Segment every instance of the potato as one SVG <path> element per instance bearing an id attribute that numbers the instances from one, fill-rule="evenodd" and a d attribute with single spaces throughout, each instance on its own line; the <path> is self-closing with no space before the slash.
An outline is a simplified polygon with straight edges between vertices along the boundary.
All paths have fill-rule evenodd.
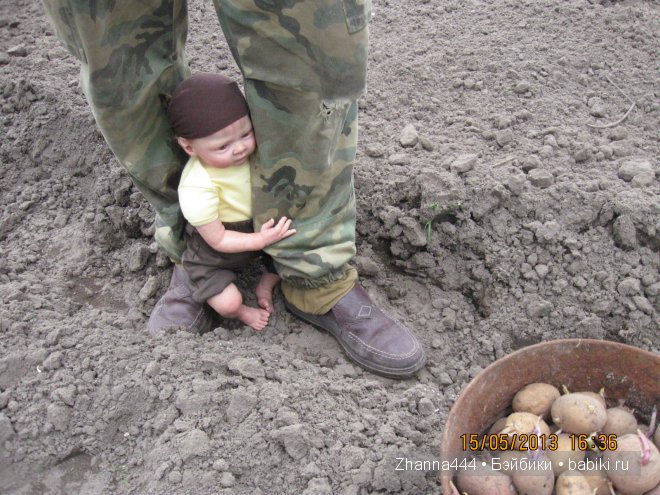
<path id="1" fill-rule="evenodd" d="M 514 485 L 519 495 L 551 495 L 553 491 L 555 482 L 555 478 L 553 472 L 551 471 L 534 474 L 529 474 L 513 475 L 513 481 Z"/>
<path id="2" fill-rule="evenodd" d="M 614 407 L 606 410 L 607 420 L 601 431 L 606 434 L 613 434 L 617 436 L 622 436 L 629 433 L 635 433 L 638 427 L 636 419 L 629 411 L 621 407 Z"/>
<path id="3" fill-rule="evenodd" d="M 592 495 L 592 490 L 589 484 L 583 475 L 577 471 L 565 471 L 556 479 L 556 495 Z"/>
<path id="4" fill-rule="evenodd" d="M 609 463 L 608 476 L 618 491 L 625 495 L 640 495 L 654 488 L 660 481 L 660 452 L 649 440 L 648 445 L 650 449 L 650 460 L 645 464 L 641 465 L 642 443 L 637 434 L 628 434 L 617 438 L 617 450 L 604 452 L 603 459 Z M 638 471 L 638 475 L 630 474 Z"/>
<path id="5" fill-rule="evenodd" d="M 604 396 L 599 393 L 594 392 L 590 391 L 581 391 L 583 392 L 578 392 L 576 393 L 582 394 L 595 399 L 599 402 L 600 402 L 603 407 L 607 408 L 607 405 Z"/>
<path id="6" fill-rule="evenodd" d="M 490 436 L 491 435 L 495 435 L 500 433 L 504 427 L 505 427 L 507 418 L 505 417 L 498 419 L 491 427 L 489 431 Z"/>
<path id="7" fill-rule="evenodd" d="M 516 495 L 516 491 L 513 485 L 510 477 L 492 469 L 490 466 L 482 467 L 478 461 L 476 470 L 460 470 L 457 474 L 457 486 L 460 492 L 470 495 Z"/>
<path id="8" fill-rule="evenodd" d="M 526 465 L 526 469 L 519 469 L 512 474 L 513 483 L 519 495 L 550 495 L 553 490 L 555 482 L 554 474 L 552 470 L 545 467 L 548 459 L 542 455 L 536 464 L 528 456 L 525 460 L 531 464 Z"/>
<path id="9" fill-rule="evenodd" d="M 515 471 L 514 467 L 516 462 L 520 459 L 527 456 L 527 454 L 523 452 L 514 450 L 508 450 L 504 451 L 500 451 L 494 454 L 490 464 L 498 471 L 504 474 L 511 476 Z"/>
<path id="10" fill-rule="evenodd" d="M 523 412 L 515 412 L 508 416 L 506 420 L 505 427 L 501 433 L 505 433 L 511 436 L 515 434 L 520 435 L 522 434 L 529 435 L 533 433 L 538 422 L 541 434 L 547 436 L 549 433 L 549 428 L 547 423 L 534 414 Z M 524 441 L 525 444 L 529 443 L 522 440 L 517 440 L 514 448 L 519 449 Z"/>
<path id="11" fill-rule="evenodd" d="M 583 393 L 572 393 L 559 397 L 553 404 L 551 408 L 551 415 L 553 422 L 559 426 L 563 431 L 576 434 L 588 434 L 596 431 L 600 431 L 607 421 L 607 415 L 605 407 L 596 399 Z"/>
<path id="12" fill-rule="evenodd" d="M 645 493 L 645 495 L 660 495 L 660 484 L 658 484 L 655 488 Z M 600 495 L 599 493 L 598 495 Z"/>
<path id="13" fill-rule="evenodd" d="M 572 450 L 572 444 L 571 435 L 563 433 L 558 435 L 557 440 L 557 449 L 552 451 L 548 451 L 547 456 L 552 464 L 552 470 L 556 476 L 568 470 L 569 470 L 569 460 L 578 463 L 585 459 L 585 452 L 580 450 Z"/>
<path id="14" fill-rule="evenodd" d="M 609 485 L 608 484 L 607 475 L 605 471 L 600 469 L 595 468 L 587 470 L 581 471 L 581 473 L 587 481 L 592 491 L 592 495 L 610 495 Z"/>
<path id="15" fill-rule="evenodd" d="M 531 413 L 537 416 L 549 417 L 551 405 L 561 395 L 558 389 L 550 384 L 542 383 L 534 383 L 527 385 L 517 392 L 512 401 L 512 407 L 515 412 L 526 412 Z"/>

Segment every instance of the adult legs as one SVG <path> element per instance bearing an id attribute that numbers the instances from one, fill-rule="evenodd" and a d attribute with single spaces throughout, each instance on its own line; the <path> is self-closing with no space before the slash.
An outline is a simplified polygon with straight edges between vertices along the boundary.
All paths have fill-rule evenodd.
<path id="1" fill-rule="evenodd" d="M 45 10 L 58 36 L 68 49 L 81 63 L 81 84 L 97 123 L 108 144 L 135 184 L 156 211 L 156 240 L 174 261 L 179 262 L 185 247 L 183 236 L 183 219 L 179 206 L 176 192 L 182 164 L 185 159 L 174 139 L 159 95 L 170 93 L 189 73 L 184 54 L 187 25 L 186 0 L 117 0 L 113 2 L 91 2 L 83 0 L 44 0 Z M 191 328 L 208 327 L 211 321 L 204 313 L 203 307 L 188 297 L 185 271 L 175 266 L 172 282 L 164 300 L 156 305 L 150 323 L 150 331 L 157 332 L 170 323 Z"/>
<path id="2" fill-rule="evenodd" d="M 353 188 L 353 169 L 357 140 L 357 99 L 365 87 L 367 45 L 368 39 L 366 23 L 353 34 L 349 34 L 344 2 L 335 0 L 269 2 L 264 0 L 215 0 L 221 23 L 232 52 L 245 76 L 245 89 L 258 144 L 256 163 L 252 177 L 256 230 L 270 217 L 284 215 L 294 218 L 299 233 L 265 249 L 274 258 L 276 269 L 287 285 L 302 288 L 317 288 L 345 278 L 347 262 L 355 255 L 355 200 Z"/>
<path id="3" fill-rule="evenodd" d="M 267 248 L 282 279 L 282 287 L 289 309 L 299 316 L 333 333 L 352 359 L 367 369 L 394 377 L 408 376 L 424 365 L 424 354 L 413 334 L 376 308 L 356 282 L 357 273 L 346 265 L 355 254 L 355 199 L 353 185 L 353 170 L 357 141 L 357 100 L 365 85 L 368 32 L 369 2 L 356 0 L 286 0 L 275 2 L 267 0 L 214 0 L 226 38 L 245 79 L 245 89 L 258 145 L 252 173 L 254 216 L 257 230 L 268 218 L 284 215 L 293 218 L 297 234 Z"/>

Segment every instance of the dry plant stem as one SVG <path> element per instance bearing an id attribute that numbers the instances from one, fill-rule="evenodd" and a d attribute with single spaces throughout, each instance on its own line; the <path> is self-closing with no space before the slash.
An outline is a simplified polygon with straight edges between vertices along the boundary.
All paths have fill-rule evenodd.
<path id="1" fill-rule="evenodd" d="M 635 107 L 637 103 L 633 100 L 606 75 L 606 79 L 629 101 L 631 102 L 631 105 L 627 112 L 619 119 L 616 121 L 608 124 L 600 125 L 591 124 L 587 123 L 586 125 L 591 128 L 604 129 L 614 127 L 618 125 L 624 121 Z"/>
<path id="2" fill-rule="evenodd" d="M 515 156 L 510 156 L 496 163 L 492 166 L 492 168 L 496 168 L 504 165 L 517 159 L 516 158 Z"/>
<path id="3" fill-rule="evenodd" d="M 600 129 L 612 128 L 620 124 L 625 120 L 636 105 L 634 101 L 631 106 L 628 110 L 621 118 L 616 121 L 609 124 L 601 125 L 596 125 L 587 123 L 586 125 L 591 128 Z"/>

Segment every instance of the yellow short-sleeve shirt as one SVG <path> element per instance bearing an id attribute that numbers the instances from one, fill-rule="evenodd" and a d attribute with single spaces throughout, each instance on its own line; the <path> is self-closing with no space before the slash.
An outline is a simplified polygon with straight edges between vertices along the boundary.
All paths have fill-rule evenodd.
<path id="1" fill-rule="evenodd" d="M 191 225 L 196 227 L 207 224 L 217 219 L 223 222 L 234 222 L 252 219 L 251 183 L 249 162 L 239 166 L 223 168 L 206 167 L 195 157 L 190 157 L 182 173 L 178 188 L 179 202 L 184 216 Z"/>

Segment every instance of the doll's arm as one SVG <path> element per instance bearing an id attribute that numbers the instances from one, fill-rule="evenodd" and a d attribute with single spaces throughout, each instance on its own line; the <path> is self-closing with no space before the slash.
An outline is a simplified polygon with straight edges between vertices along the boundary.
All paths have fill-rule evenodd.
<path id="1" fill-rule="evenodd" d="M 290 229 L 291 220 L 283 216 L 276 225 L 272 218 L 262 226 L 260 232 L 250 233 L 243 233 L 230 230 L 227 230 L 219 219 L 217 219 L 207 224 L 195 227 L 205 241 L 214 249 L 220 252 L 231 253 L 262 250 L 263 248 L 295 233 L 296 229 Z"/>

